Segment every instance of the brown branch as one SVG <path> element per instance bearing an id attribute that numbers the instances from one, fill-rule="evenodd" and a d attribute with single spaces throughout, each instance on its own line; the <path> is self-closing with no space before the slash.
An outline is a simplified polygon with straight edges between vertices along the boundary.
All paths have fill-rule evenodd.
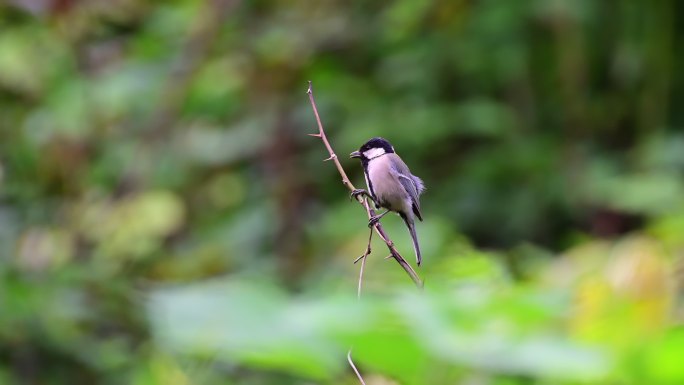
<path id="1" fill-rule="evenodd" d="M 367 258 L 371 251 L 371 242 L 374 229 L 386 244 L 390 252 L 390 257 L 394 258 L 407 273 L 418 288 L 423 288 L 423 283 L 414 270 L 399 253 L 394 246 L 394 244 L 384 231 L 380 223 L 378 221 L 370 230 L 367 246 L 365 252 L 353 262 L 361 261 L 357 290 L 357 299 L 361 298 L 363 275 Z M 348 178 L 338 158 L 334 152 L 327 138 L 314 100 L 311 81 L 310 80 L 307 92 L 309 97 L 318 126 L 319 132 L 314 134 L 308 134 L 311 136 L 321 138 L 330 156 L 323 161 L 328 161 L 332 160 L 337 168 L 342 178 L 342 182 L 350 191 L 354 191 L 355 188 Z M 367 213 L 369 219 L 375 215 L 375 211 L 368 203 L 365 196 L 357 195 L 355 199 L 363 206 Z M 352 350 L 350 347 L 347 356 L 348 362 L 362 385 L 365 385 L 365 381 L 353 361 L 351 356 Z"/>
<path id="2" fill-rule="evenodd" d="M 318 126 L 319 132 L 315 134 L 309 134 L 310 136 L 319 137 L 324 144 L 329 154 L 328 160 L 332 160 L 337 168 L 339 173 L 342 178 L 342 182 L 350 191 L 354 191 L 355 187 L 350 181 L 345 172 L 338 158 L 334 152 L 327 138 L 321 122 L 313 94 L 311 81 L 310 80 L 307 92 L 315 115 Z M 389 250 L 391 255 L 400 265 L 406 272 L 418 288 L 423 288 L 423 283 L 409 263 L 402 257 L 395 247 L 393 242 L 386 234 L 381 224 L 378 222 L 373 226 L 376 232 L 386 244 Z M 359 195 L 355 198 L 362 205 L 366 211 L 369 219 L 375 215 L 375 211 L 368 203 L 365 197 Z M 365 255 L 362 259 L 365 261 Z"/>

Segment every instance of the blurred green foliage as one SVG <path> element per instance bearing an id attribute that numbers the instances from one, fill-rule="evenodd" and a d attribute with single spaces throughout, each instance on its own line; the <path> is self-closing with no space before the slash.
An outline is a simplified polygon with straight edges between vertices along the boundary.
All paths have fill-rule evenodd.
<path id="1" fill-rule="evenodd" d="M 684 238 L 684 113 L 676 107 L 684 97 L 682 4 L 673 0 L 649 2 L 524 0 L 516 1 L 273 1 L 11 0 L 0 6 L 0 384 L 358 384 L 345 359 L 348 347 L 368 384 L 684 384 L 683 274 Z M 355 300 L 358 266 L 351 263 L 364 249 L 368 231 L 363 210 L 350 201 L 319 140 L 305 136 L 316 128 L 305 92 L 308 79 L 313 81 L 319 109 L 330 140 L 341 158 L 372 136 L 385 136 L 429 188 L 423 199 L 425 221 L 417 226 L 425 258 L 419 273 L 426 281 L 426 291 L 419 294 L 376 239 L 365 271 L 362 301 Z M 382 222 L 408 260 L 413 260 L 408 234 L 397 217 Z M 357 187 L 364 183 L 358 163 L 341 159 Z"/>

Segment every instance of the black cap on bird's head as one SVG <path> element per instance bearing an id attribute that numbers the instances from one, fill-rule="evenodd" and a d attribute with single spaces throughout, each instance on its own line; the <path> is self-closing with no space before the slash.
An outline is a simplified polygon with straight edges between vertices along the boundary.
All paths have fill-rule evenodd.
<path id="1" fill-rule="evenodd" d="M 395 153 L 394 149 L 390 143 L 385 139 L 380 137 L 376 137 L 369 140 L 364 144 L 360 148 L 358 151 L 353 151 L 350 155 L 351 158 L 360 158 L 363 160 L 367 160 L 389 153 Z"/>

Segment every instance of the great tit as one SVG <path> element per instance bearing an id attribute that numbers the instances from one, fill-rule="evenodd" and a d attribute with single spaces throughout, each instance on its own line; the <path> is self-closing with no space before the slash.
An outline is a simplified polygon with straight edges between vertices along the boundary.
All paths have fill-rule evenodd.
<path id="1" fill-rule="evenodd" d="M 404 221 L 411 235 L 418 266 L 420 266 L 422 258 L 415 228 L 415 217 L 422 221 L 422 215 L 420 209 L 419 196 L 425 189 L 423 181 L 416 176 L 412 175 L 408 167 L 395 152 L 393 146 L 383 138 L 377 137 L 371 139 L 361 146 L 359 150 L 351 153 L 350 158 L 359 158 L 363 167 L 365 179 L 368 190 L 358 189 L 352 192 L 353 197 L 362 194 L 371 198 L 375 204 L 376 208 L 386 208 L 385 212 L 372 217 L 369 222 L 369 227 L 371 227 L 390 211 L 396 212 Z"/>

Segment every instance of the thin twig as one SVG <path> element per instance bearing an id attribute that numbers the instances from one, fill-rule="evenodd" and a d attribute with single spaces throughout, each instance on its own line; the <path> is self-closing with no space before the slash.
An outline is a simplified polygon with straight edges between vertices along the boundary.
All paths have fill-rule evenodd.
<path id="1" fill-rule="evenodd" d="M 312 83 L 310 80 L 307 92 L 311 103 L 319 129 L 318 133 L 308 135 L 320 138 L 323 142 L 328 152 L 329 156 L 328 160 L 332 160 L 337 168 L 339 173 L 342 178 L 342 182 L 350 191 L 354 191 L 355 187 L 350 181 L 345 172 L 338 158 L 334 152 L 327 138 L 321 122 L 320 118 L 314 98 L 312 88 Z M 386 244 L 392 256 L 406 272 L 418 288 L 423 288 L 423 282 L 411 266 L 401 255 L 397 250 L 391 240 L 386 234 L 379 221 L 373 226 L 376 232 Z M 367 213 L 369 219 L 375 215 L 375 212 L 364 197 L 357 195 L 356 200 L 363 206 Z"/>
<path id="2" fill-rule="evenodd" d="M 373 230 L 371 229 L 369 233 L 369 237 L 367 247 L 364 253 L 360 258 L 361 260 L 361 264 L 359 274 L 359 278 L 357 290 L 357 297 L 360 301 L 362 288 L 363 276 L 364 270 L 367 257 L 371 252 L 371 245 Z"/>
<path id="3" fill-rule="evenodd" d="M 370 228 L 368 241 L 366 249 L 364 253 L 353 262 L 355 265 L 359 260 L 364 259 L 369 255 L 370 255 L 371 251 L 371 245 L 373 232 L 373 228 Z"/>
<path id="4" fill-rule="evenodd" d="M 363 275 L 365 267 L 367 257 L 371 252 L 371 243 L 373 231 L 371 228 L 367 246 L 367 247 L 363 255 L 357 259 L 354 263 L 356 263 L 360 258 L 361 264 L 359 271 L 359 276 L 357 290 L 357 299 L 360 300 L 361 298 Z M 362 376 L 356 367 L 353 361 L 351 356 L 352 348 L 350 348 L 347 355 L 347 359 L 349 363 L 362 385 L 365 385 L 365 382 Z"/>
<path id="5" fill-rule="evenodd" d="M 356 367 L 351 357 L 352 348 L 348 351 L 347 358 L 349 363 L 353 370 L 357 376 L 362 385 L 366 385 L 364 380 L 360 373 Z"/>

